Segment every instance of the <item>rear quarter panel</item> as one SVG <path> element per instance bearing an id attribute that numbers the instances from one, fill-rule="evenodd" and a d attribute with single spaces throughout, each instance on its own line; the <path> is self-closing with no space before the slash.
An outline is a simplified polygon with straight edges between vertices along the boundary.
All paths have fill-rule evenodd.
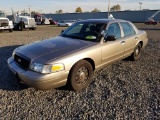
<path id="1" fill-rule="evenodd" d="M 142 47 L 143 48 L 147 45 L 148 41 L 147 33 L 146 32 L 142 30 L 138 30 L 138 33 L 137 34 L 139 38 L 140 39 L 138 40 L 143 42 Z"/>

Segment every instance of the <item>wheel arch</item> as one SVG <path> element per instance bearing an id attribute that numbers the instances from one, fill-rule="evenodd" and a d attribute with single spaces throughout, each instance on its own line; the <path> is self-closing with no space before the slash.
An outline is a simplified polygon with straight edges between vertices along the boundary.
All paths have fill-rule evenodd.
<path id="1" fill-rule="evenodd" d="M 94 72 L 95 69 L 95 61 L 94 63 L 93 59 L 89 58 L 85 58 L 82 60 L 84 60 L 88 61 L 91 65 L 93 69 Z"/>
<path id="2" fill-rule="evenodd" d="M 82 60 L 84 60 L 90 63 L 93 69 L 94 72 L 95 68 L 95 63 L 93 59 L 89 58 L 84 58 L 82 59 L 81 59 L 77 61 L 73 64 L 72 65 L 71 70 L 70 68 L 68 78 L 70 75 L 71 71 L 76 64 Z"/>
<path id="3" fill-rule="evenodd" d="M 141 44 L 141 48 L 143 48 L 143 41 L 140 41 L 136 44 L 140 43 Z"/>

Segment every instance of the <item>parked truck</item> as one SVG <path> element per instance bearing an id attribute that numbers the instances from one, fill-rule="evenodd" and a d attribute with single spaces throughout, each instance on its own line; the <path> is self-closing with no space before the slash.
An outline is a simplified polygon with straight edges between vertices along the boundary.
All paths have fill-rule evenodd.
<path id="1" fill-rule="evenodd" d="M 37 25 L 49 25 L 50 23 L 49 19 L 44 16 L 45 15 L 39 14 L 35 14 L 34 16 L 35 22 L 36 20 Z"/>
<path id="2" fill-rule="evenodd" d="M 13 22 L 11 21 L 7 18 L 5 13 L 1 11 L 0 12 L 0 28 L 1 32 L 3 30 L 9 30 L 9 32 L 12 32 L 13 30 Z"/>
<path id="3" fill-rule="evenodd" d="M 23 31 L 23 29 L 30 29 L 35 30 L 37 26 L 34 18 L 32 18 L 30 14 L 26 12 L 17 12 L 13 14 L 13 22 L 14 28 L 19 30 Z"/>
<path id="4" fill-rule="evenodd" d="M 147 25 L 156 25 L 160 22 L 159 21 L 155 21 L 154 18 L 160 11 L 159 9 L 158 11 L 156 11 L 153 15 L 149 17 L 147 21 L 144 23 Z"/>
<path id="5" fill-rule="evenodd" d="M 53 18 L 46 18 L 44 15 L 40 14 L 35 14 L 34 17 L 37 24 L 38 25 L 56 25 L 57 23 L 57 21 L 53 20 L 51 19 Z"/>

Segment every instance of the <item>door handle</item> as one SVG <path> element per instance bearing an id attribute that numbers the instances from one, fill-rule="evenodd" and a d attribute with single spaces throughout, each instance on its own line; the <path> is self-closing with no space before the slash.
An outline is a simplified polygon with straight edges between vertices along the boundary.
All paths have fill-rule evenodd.
<path id="1" fill-rule="evenodd" d="M 122 41 L 121 44 L 124 44 L 125 42 L 126 41 Z"/>

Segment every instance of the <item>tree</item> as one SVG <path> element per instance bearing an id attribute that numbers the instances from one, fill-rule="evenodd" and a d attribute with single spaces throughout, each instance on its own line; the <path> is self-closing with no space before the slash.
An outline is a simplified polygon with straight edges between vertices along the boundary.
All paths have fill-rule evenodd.
<path id="1" fill-rule="evenodd" d="M 58 14 L 64 13 L 63 12 L 63 10 L 61 9 L 55 12 Z"/>
<path id="2" fill-rule="evenodd" d="M 75 11 L 75 12 L 82 13 L 82 11 L 81 7 L 77 7 Z"/>
<path id="3" fill-rule="evenodd" d="M 110 11 L 120 11 L 121 10 L 121 6 L 119 4 L 112 6 L 110 9 Z"/>
<path id="4" fill-rule="evenodd" d="M 102 12 L 96 8 L 93 8 L 95 9 L 90 12 Z"/>

